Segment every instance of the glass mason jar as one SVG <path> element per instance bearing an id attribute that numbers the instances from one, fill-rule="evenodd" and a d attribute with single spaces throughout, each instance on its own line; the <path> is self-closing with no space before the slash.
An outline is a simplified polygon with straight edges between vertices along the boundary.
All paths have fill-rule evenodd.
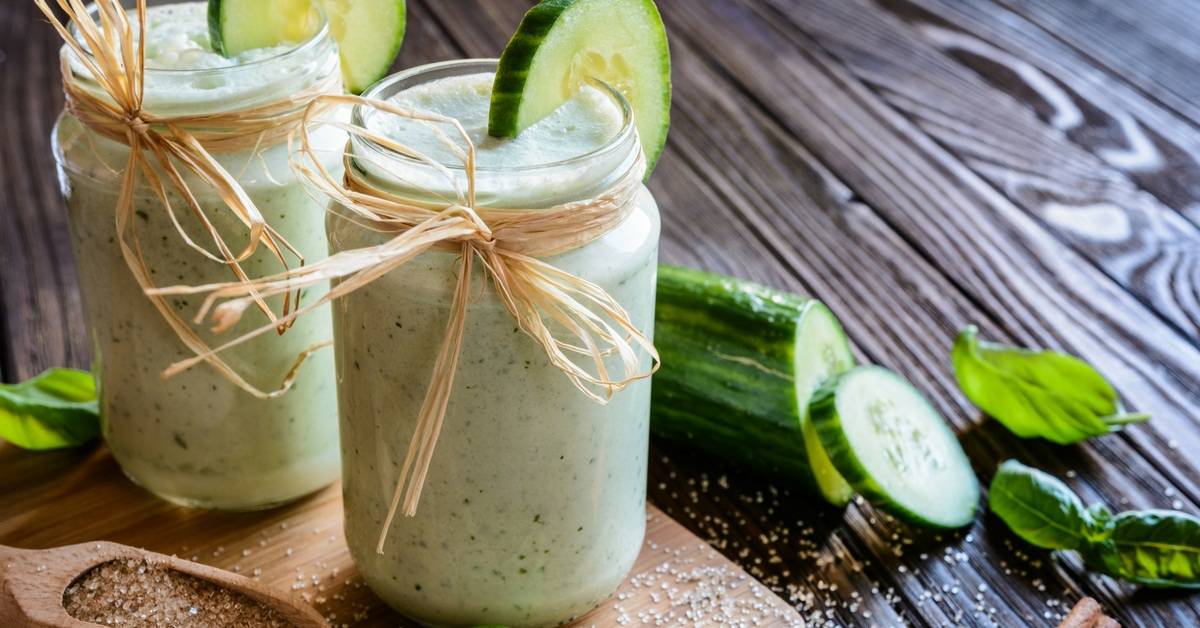
<path id="1" fill-rule="evenodd" d="M 267 508 L 306 495 L 336 480 L 339 469 L 332 353 L 319 351 L 301 368 L 292 389 L 276 399 L 262 400 L 238 388 L 204 363 L 167 380 L 159 375 L 167 365 L 192 355 L 140 289 L 120 252 L 113 216 L 129 149 L 88 129 L 69 112 L 62 113 L 52 136 L 93 349 L 93 369 L 98 376 L 103 437 L 127 477 L 163 499 L 186 506 L 234 510 Z M 339 71 L 336 45 L 323 25 L 310 39 L 276 56 L 235 66 L 197 70 L 146 69 L 144 109 L 159 116 L 229 111 L 273 101 L 326 80 Z M 287 141 L 240 152 L 214 155 L 226 170 L 233 174 L 270 225 L 309 260 L 324 257 L 324 208 L 309 197 L 289 168 Z M 137 238 L 152 280 L 160 286 L 230 281 L 234 277 L 225 265 L 206 258 L 185 244 L 157 196 L 140 173 L 134 199 Z M 281 337 L 268 334 L 221 354 L 233 368 L 262 390 L 273 390 L 301 351 L 331 335 L 327 310 L 302 319 Z M 233 251 L 240 251 L 248 240 L 246 229 L 211 188 L 180 167 L 192 193 Z M 212 251 L 212 240 L 169 182 L 167 193 L 183 230 Z M 252 308 L 243 322 L 220 336 L 196 329 L 211 347 L 268 322 L 266 316 Z M 330 152 L 328 168 L 340 169 L 345 134 L 328 127 L 317 134 L 315 141 Z M 252 278 L 282 271 L 282 265 L 264 246 L 242 266 Z M 168 300 L 178 317 L 190 322 L 203 298 L 173 297 Z M 278 313 L 280 300 L 267 301 Z M 308 290 L 305 303 L 319 296 Z"/>
<path id="2" fill-rule="evenodd" d="M 459 263 L 457 253 L 432 250 L 334 303 L 335 350 L 338 372 L 346 541 L 360 573 L 375 593 L 401 612 L 434 625 L 502 624 L 515 627 L 553 625 L 581 615 L 612 593 L 635 562 L 644 536 L 650 389 L 649 379 L 631 384 L 603 406 L 587 398 L 553 365 L 539 344 L 519 330 L 477 262 L 474 267 L 462 349 L 449 403 L 416 515 L 396 515 L 381 555 L 376 545 L 448 320 Z M 478 168 L 476 180 L 479 204 L 495 207 L 541 208 L 588 198 L 607 187 L 634 164 L 640 149 L 628 104 L 614 90 L 607 90 L 624 112 L 620 131 L 599 149 L 565 161 L 520 167 Z M 642 186 L 629 216 L 613 231 L 579 248 L 543 260 L 601 287 L 625 307 L 635 326 L 651 337 L 660 224 L 656 202 Z M 430 187 L 448 184 L 434 168 L 356 137 L 352 141 L 353 166 L 363 172 L 371 184 L 417 200 L 430 200 Z M 464 60 L 419 67 L 384 79 L 368 95 L 382 100 L 412 86 L 444 77 L 495 72 L 495 60 Z M 381 243 L 394 236 L 347 219 L 334 207 L 326 225 L 332 253 Z M 445 164 L 462 182 L 462 164 Z M 355 124 L 362 124 L 362 109 L 355 111 Z"/>

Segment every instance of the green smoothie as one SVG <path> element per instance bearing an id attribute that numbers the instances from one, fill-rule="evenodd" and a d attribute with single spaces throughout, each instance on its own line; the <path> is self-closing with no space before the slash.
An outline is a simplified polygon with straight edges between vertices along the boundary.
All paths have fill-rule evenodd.
<path id="1" fill-rule="evenodd" d="M 613 592 L 636 559 L 644 533 L 650 381 L 635 382 L 603 406 L 587 398 L 549 361 L 541 346 L 518 330 L 477 263 L 455 383 L 416 516 L 395 518 L 381 556 L 374 550 L 444 333 L 459 263 L 456 254 L 434 250 L 334 303 L 347 540 L 360 573 L 376 593 L 401 612 L 435 625 L 503 624 L 510 626 L 553 625 L 583 614 Z M 456 117 L 477 145 L 479 198 L 491 206 L 537 208 L 588 198 L 630 167 L 640 150 L 628 110 L 617 95 L 601 87 L 585 87 L 551 115 L 509 141 L 485 137 L 494 61 L 461 61 L 417 68 L 385 80 L 374 93 L 404 106 Z M 659 216 L 653 197 L 643 187 L 629 216 L 615 229 L 589 244 L 543 261 L 600 286 L 625 307 L 637 328 L 652 336 Z M 356 141 L 356 165 L 368 172 L 373 182 L 424 199 L 451 191 L 443 172 L 409 158 L 382 155 Z M 461 163 L 428 124 L 366 111 L 362 123 L 441 161 L 462 184 Z M 380 243 L 392 237 L 333 214 L 328 225 L 331 252 Z"/>
<path id="2" fill-rule="evenodd" d="M 258 509 L 297 498 L 336 480 L 338 461 L 332 353 L 318 353 L 300 371 L 292 390 L 273 400 L 261 400 L 239 389 L 205 364 L 167 380 L 159 375 L 167 365 L 191 355 L 136 284 L 115 240 L 114 212 L 129 149 L 91 131 L 65 111 L 55 130 L 54 141 L 93 348 L 94 365 L 99 377 L 104 438 L 128 477 L 163 498 L 189 506 L 229 509 Z M 249 51 L 229 60 L 211 50 L 204 2 L 154 6 L 147 14 L 145 109 L 160 115 L 229 111 L 277 99 L 326 80 L 338 70 L 337 48 L 322 30 L 307 42 Z M 221 153 L 214 156 L 239 182 L 267 220 L 310 261 L 324 256 L 324 208 L 308 195 L 288 167 L 286 142 L 237 153 Z M 233 277 L 225 265 L 205 258 L 186 245 L 157 197 L 141 178 L 135 193 L 135 230 L 153 281 L 160 286 L 230 281 Z M 331 335 L 327 311 L 301 319 L 283 336 L 266 335 L 223 354 L 232 367 L 261 389 L 274 390 L 300 351 Z M 189 185 L 212 222 L 236 252 L 247 242 L 246 230 L 208 186 L 189 177 Z M 182 199 L 168 186 L 170 200 L 185 232 L 212 251 L 212 242 Z M 340 168 L 345 135 L 328 127 L 314 135 L 314 143 L 328 151 L 330 169 Z M 282 271 L 282 264 L 264 249 L 242 265 L 251 277 Z M 265 323 L 266 317 L 255 310 L 236 328 L 219 337 L 200 330 L 211 346 Z M 173 297 L 169 302 L 181 319 L 190 320 L 198 310 L 199 298 Z M 73 59 L 75 73 L 86 81 L 86 70 Z M 308 290 L 306 301 L 320 295 Z M 269 302 L 278 313 L 279 299 Z"/>

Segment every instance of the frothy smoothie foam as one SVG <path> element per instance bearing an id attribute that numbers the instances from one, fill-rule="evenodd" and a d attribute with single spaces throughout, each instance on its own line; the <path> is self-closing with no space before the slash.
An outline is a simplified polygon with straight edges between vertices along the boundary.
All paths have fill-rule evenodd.
<path id="1" fill-rule="evenodd" d="M 568 101 L 552 113 L 513 138 L 497 138 L 487 135 L 488 111 L 494 75 L 485 73 L 443 78 L 414 86 L 392 97 L 390 101 L 407 108 L 436 113 L 454 118 L 462 125 L 476 149 L 477 166 L 483 168 L 514 168 L 548 164 L 587 154 L 599 148 L 616 136 L 622 125 L 622 110 L 609 94 L 596 87 L 584 86 Z M 461 160 L 427 123 L 399 116 L 379 115 L 369 118 L 369 128 L 399 141 L 444 164 L 459 165 Z M 463 144 L 450 125 L 433 124 L 457 145 Z"/>
<path id="2" fill-rule="evenodd" d="M 337 70 L 336 48 L 323 29 L 305 41 L 288 43 L 248 50 L 227 58 L 214 49 L 210 36 L 205 1 L 151 6 L 146 13 L 146 30 L 144 100 L 145 108 L 160 115 L 174 115 L 217 112 L 254 105 L 300 91 Z M 90 76 L 86 66 L 72 55 L 71 64 L 75 74 L 82 77 Z M 137 14 L 131 10 L 129 18 L 136 26 Z"/>
<path id="3" fill-rule="evenodd" d="M 191 2 L 178 4 L 162 5 L 149 8 L 147 14 L 146 68 L 153 69 L 195 70 L 238 66 L 275 57 L 295 48 L 295 44 L 285 43 L 267 47 L 251 49 L 230 57 L 226 57 L 215 51 L 210 36 L 207 18 L 207 4 L 202 2 Z"/>

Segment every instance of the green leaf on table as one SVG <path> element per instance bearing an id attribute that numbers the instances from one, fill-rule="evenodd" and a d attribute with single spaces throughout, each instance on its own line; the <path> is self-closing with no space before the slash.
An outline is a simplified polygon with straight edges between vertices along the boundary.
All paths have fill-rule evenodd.
<path id="1" fill-rule="evenodd" d="M 1077 495 L 1063 483 L 1050 475 L 1011 460 L 1001 464 L 989 488 L 989 505 L 992 511 L 1011 528 L 1013 532 L 1033 545 L 1054 550 L 1077 550 L 1089 569 L 1136 584 L 1151 587 L 1200 588 L 1200 518 L 1186 513 L 1166 510 L 1127 511 L 1114 516 L 1102 503 L 1085 509 Z"/>
<path id="2" fill-rule="evenodd" d="M 1094 544 L 1082 552 L 1087 566 L 1092 569 L 1120 579 L 1150 587 L 1173 587 L 1200 588 L 1200 518 L 1183 512 L 1164 510 L 1125 511 L 1115 517 L 1107 539 Z"/>
<path id="3" fill-rule="evenodd" d="M 1013 532 L 1031 544 L 1053 550 L 1077 550 L 1085 546 L 1091 538 L 1102 537 L 1111 517 L 1104 507 L 1085 508 L 1078 496 L 1064 483 L 1048 474 L 1024 465 L 1014 460 L 1008 460 L 1001 464 L 989 488 L 988 497 L 990 510 L 1006 523 Z"/>
<path id="4" fill-rule="evenodd" d="M 1117 393 L 1107 380 L 1086 362 L 1072 356 L 1047 350 L 1039 351 L 996 344 L 979 340 L 977 329 L 972 325 L 960 331 L 952 349 L 952 361 L 959 386 L 968 399 L 1015 434 L 1024 438 L 1041 437 L 1060 444 L 1068 444 L 1109 433 L 1124 425 L 1150 419 L 1147 414 L 1123 414 Z"/>
<path id="5" fill-rule="evenodd" d="M 24 449 L 43 450 L 77 446 L 96 438 L 100 433 L 98 406 L 94 378 L 89 372 L 63 368 L 52 368 L 35 377 L 17 384 L 0 385 L 0 438 Z"/>

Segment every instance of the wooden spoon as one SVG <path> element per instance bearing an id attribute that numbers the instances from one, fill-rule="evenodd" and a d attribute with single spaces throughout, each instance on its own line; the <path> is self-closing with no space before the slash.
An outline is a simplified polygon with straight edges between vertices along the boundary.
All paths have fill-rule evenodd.
<path id="1" fill-rule="evenodd" d="M 133 559 L 176 571 L 243 595 L 271 609 L 298 628 L 324 628 L 328 625 L 319 614 L 296 595 L 279 592 L 248 578 L 216 568 L 111 542 L 92 542 L 43 550 L 25 550 L 0 545 L 0 626 L 30 626 L 60 628 L 86 628 L 98 625 L 68 616 L 63 604 L 64 592 L 70 584 L 93 567 L 114 560 Z"/>

